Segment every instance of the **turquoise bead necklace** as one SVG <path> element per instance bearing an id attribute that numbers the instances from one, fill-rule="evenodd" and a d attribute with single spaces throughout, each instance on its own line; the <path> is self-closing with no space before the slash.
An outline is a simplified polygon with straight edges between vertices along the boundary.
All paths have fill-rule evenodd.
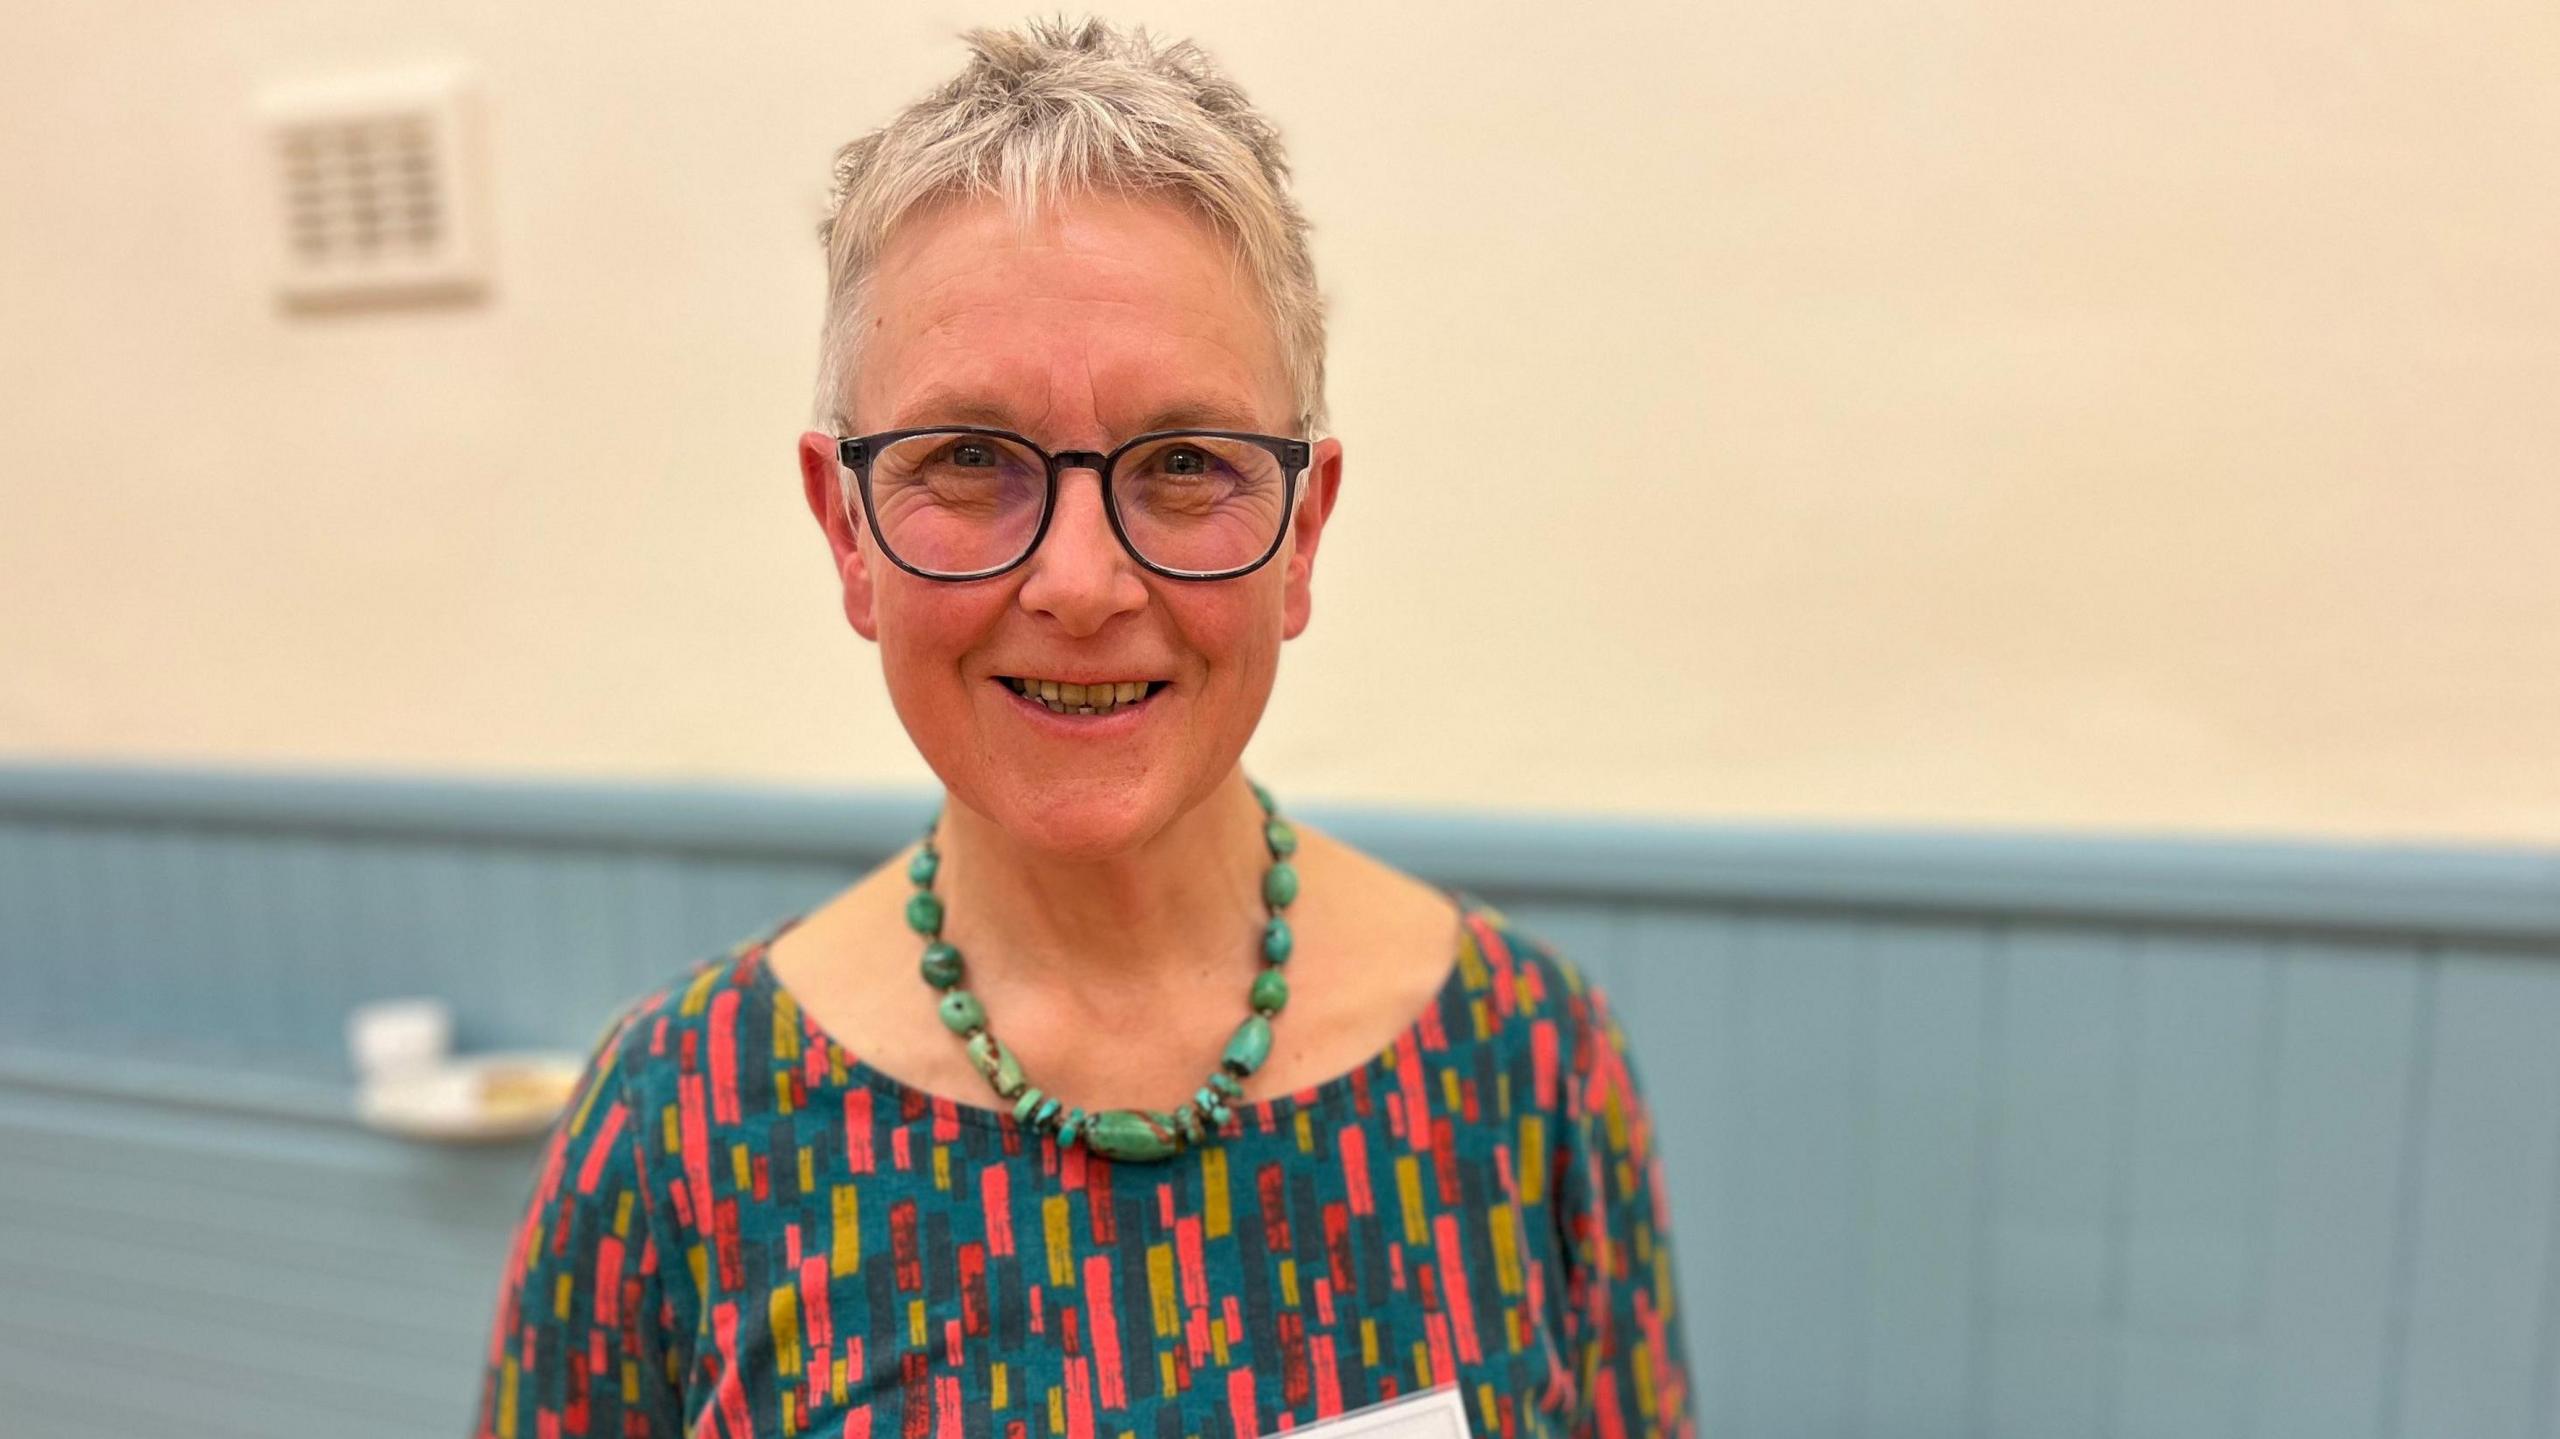
<path id="1" fill-rule="evenodd" d="M 1298 841 L 1264 786 L 1247 781 L 1264 814 L 1264 842 L 1271 859 L 1261 890 L 1268 911 L 1259 947 L 1263 964 L 1248 992 L 1252 1013 L 1237 1027 L 1217 1066 L 1191 1099 L 1170 1112 L 1146 1109 L 1112 1109 L 1091 1113 L 1068 1106 L 1028 1082 L 1017 1059 L 991 1031 L 979 999 L 963 986 L 964 966 L 961 951 L 941 938 L 945 907 L 932 889 L 941 861 L 934 841 L 943 814 L 938 810 L 908 868 L 915 890 L 906 907 L 907 923 L 925 942 L 920 968 L 924 980 L 942 995 L 938 1006 L 942 1023 L 964 1041 L 968 1058 L 1002 1100 L 1011 1102 L 1014 1119 L 1033 1133 L 1052 1132 L 1063 1149 L 1081 1142 L 1093 1153 L 1114 1161 L 1153 1161 L 1199 1145 L 1230 1123 L 1246 1077 L 1263 1064 L 1271 1048 L 1271 1020 L 1287 1005 L 1288 987 L 1283 971 L 1294 943 L 1285 911 L 1298 895 L 1298 877 L 1291 860 Z"/>

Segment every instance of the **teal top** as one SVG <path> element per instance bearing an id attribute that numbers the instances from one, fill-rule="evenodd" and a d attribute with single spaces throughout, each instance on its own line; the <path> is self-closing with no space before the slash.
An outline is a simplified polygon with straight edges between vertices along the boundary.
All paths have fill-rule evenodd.
<path id="1" fill-rule="evenodd" d="M 544 1152 L 505 1274 L 479 1399 L 478 1434 L 506 1439 L 793 1436 L 923 1439 L 1269 1434 L 1422 1388 L 1455 1384 L 1479 1437 L 1695 1435 L 1655 1134 L 1625 1039 L 1601 989 L 1491 906 L 1461 892 L 1462 944 L 1438 996 L 1390 1045 L 1360 1067 L 1289 1096 L 1239 1104 L 1217 1137 L 1161 1162 L 1115 1164 L 1020 1126 L 1009 1111 L 935 1096 L 873 1068 L 814 1024 L 765 961 L 799 915 L 685 972 L 625 1009 L 605 1035 Z"/>

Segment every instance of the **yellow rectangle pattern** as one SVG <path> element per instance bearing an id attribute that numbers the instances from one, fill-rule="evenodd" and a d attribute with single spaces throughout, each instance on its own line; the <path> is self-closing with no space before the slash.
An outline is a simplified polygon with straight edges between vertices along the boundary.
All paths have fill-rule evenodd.
<path id="1" fill-rule="evenodd" d="M 1070 1199 L 1062 1193 L 1044 1197 L 1042 1204 L 1043 1227 L 1049 1282 L 1054 1287 L 1071 1287 L 1075 1281 L 1073 1246 L 1070 1230 Z"/>
<path id="2" fill-rule="evenodd" d="M 1205 1238 L 1215 1239 L 1228 1235 L 1231 1223 L 1226 1152 L 1222 1145 L 1201 1151 L 1204 1220 L 1203 1231 Z"/>
<path id="3" fill-rule="evenodd" d="M 1423 1204 L 1418 1158 L 1409 1154 L 1397 1158 L 1396 1173 L 1403 1214 L 1405 1242 L 1416 1245 L 1426 1242 L 1428 1235 Z"/>
<path id="4" fill-rule="evenodd" d="M 1155 1244 L 1148 1249 L 1146 1262 L 1151 1300 L 1154 1333 L 1159 1337 L 1170 1337 L 1179 1332 L 1180 1323 L 1174 1279 L 1174 1258 L 1169 1244 Z"/>
<path id="5" fill-rule="evenodd" d="M 832 1187 L 831 1198 L 832 1220 L 830 1240 L 830 1272 L 832 1277 L 840 1277 L 858 1272 L 861 1247 L 858 1187 L 851 1184 L 839 1184 Z"/>
<path id="6" fill-rule="evenodd" d="M 778 1372 L 785 1376 L 796 1376 L 803 1372 L 797 1287 L 786 1284 L 773 1289 L 769 1296 L 769 1330 Z"/>

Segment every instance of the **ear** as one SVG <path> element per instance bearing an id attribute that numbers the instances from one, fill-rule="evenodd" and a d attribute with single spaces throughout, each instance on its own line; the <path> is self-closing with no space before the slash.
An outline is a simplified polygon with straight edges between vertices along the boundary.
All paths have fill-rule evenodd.
<path id="1" fill-rule="evenodd" d="M 1302 477 L 1293 528 L 1281 557 L 1286 563 L 1283 639 L 1294 639 L 1305 630 L 1311 618 L 1311 584 L 1313 567 L 1322 531 L 1337 499 L 1343 468 L 1343 447 L 1338 437 L 1327 437 L 1316 444 L 1307 473 Z"/>
<path id="2" fill-rule="evenodd" d="M 837 437 L 811 430 L 799 437 L 798 458 L 803 480 L 805 501 L 826 537 L 842 591 L 844 611 L 852 627 L 867 640 L 877 641 L 877 630 L 870 565 L 856 527 L 859 506 L 848 508 L 844 485 L 851 477 L 840 464 Z"/>

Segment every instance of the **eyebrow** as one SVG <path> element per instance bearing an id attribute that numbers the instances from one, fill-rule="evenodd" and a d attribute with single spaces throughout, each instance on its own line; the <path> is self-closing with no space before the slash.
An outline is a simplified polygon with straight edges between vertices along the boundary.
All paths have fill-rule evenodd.
<path id="1" fill-rule="evenodd" d="M 967 392 L 936 390 L 918 396 L 904 411 L 904 418 L 891 428 L 907 429 L 942 424 L 965 424 L 1017 430 L 1023 429 L 1007 406 Z M 1182 428 L 1221 429 L 1254 432 L 1259 426 L 1251 407 L 1226 398 L 1199 398 L 1176 403 L 1146 418 L 1131 434 Z"/>

